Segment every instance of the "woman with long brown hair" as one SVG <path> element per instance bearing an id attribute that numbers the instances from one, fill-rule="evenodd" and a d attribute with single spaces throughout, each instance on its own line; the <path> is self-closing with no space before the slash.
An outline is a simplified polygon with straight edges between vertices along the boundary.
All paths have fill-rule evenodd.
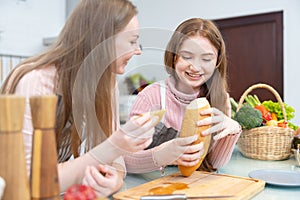
<path id="1" fill-rule="evenodd" d="M 30 169 L 33 127 L 29 103 L 29 96 L 46 95 L 58 95 L 56 127 L 56 133 L 58 156 L 58 172 L 60 180 L 61 191 L 64 191 L 73 184 L 82 183 L 89 185 L 101 196 L 106 196 L 116 191 L 121 187 L 126 170 L 122 156 L 145 148 L 151 143 L 154 130 L 155 119 L 148 114 L 138 118 L 133 118 L 127 123 L 121 127 L 118 126 L 118 109 L 116 81 L 116 74 L 123 74 L 125 66 L 132 56 L 141 54 L 139 43 L 139 27 L 136 8 L 129 0 L 82 0 L 69 17 L 59 36 L 54 44 L 45 52 L 24 61 L 17 66 L 8 76 L 2 86 L 1 94 L 13 94 L 27 96 L 23 130 L 26 159 L 29 175 Z"/>

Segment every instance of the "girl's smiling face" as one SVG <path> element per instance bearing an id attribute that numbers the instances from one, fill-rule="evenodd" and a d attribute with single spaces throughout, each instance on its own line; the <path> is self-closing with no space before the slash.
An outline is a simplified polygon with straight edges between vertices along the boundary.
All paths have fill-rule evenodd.
<path id="1" fill-rule="evenodd" d="M 178 90 L 187 93 L 194 93 L 200 90 L 201 85 L 205 83 L 213 74 L 216 67 L 218 52 L 216 48 L 212 45 L 208 39 L 199 35 L 195 35 L 197 36 L 192 36 L 184 40 L 179 50 L 177 59 L 175 65 L 175 69 L 177 76 L 178 81 L 176 86 Z"/>

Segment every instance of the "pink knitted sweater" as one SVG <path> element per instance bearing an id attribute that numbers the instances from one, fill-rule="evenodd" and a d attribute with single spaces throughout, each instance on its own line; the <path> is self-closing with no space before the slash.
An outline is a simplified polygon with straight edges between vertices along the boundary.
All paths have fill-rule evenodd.
<path id="1" fill-rule="evenodd" d="M 166 112 L 165 116 L 164 123 L 167 127 L 171 127 L 177 130 L 180 130 L 182 121 L 184 114 L 185 109 L 188 104 L 197 97 L 198 94 L 185 94 L 175 89 L 175 80 L 171 77 L 164 81 L 166 89 L 165 96 L 165 102 Z M 161 83 L 157 82 L 153 84 L 148 86 L 139 93 L 132 107 L 131 111 L 130 116 L 132 116 L 153 110 L 161 109 L 161 101 L 160 84 Z M 212 147 L 208 155 L 208 159 L 214 168 L 219 168 L 223 166 L 230 160 L 233 150 L 238 138 L 240 133 L 234 133 L 216 141 Z M 128 173 L 142 173 L 157 170 L 161 166 L 156 166 L 152 154 L 152 149 L 141 151 L 125 157 L 125 161 L 126 167 Z M 227 108 L 228 110 L 226 114 L 229 116 L 231 115 L 231 108 L 229 98 L 227 104 Z"/>

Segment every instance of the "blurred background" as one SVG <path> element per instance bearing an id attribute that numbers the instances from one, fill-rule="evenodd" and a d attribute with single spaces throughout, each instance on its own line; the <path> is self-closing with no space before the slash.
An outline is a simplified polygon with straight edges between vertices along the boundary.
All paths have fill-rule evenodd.
<path id="1" fill-rule="evenodd" d="M 294 124 L 300 124 L 300 92 L 296 89 L 298 85 L 297 76 L 300 72 L 298 53 L 300 29 L 299 25 L 300 15 L 300 0 L 233 0 L 221 1 L 213 0 L 209 1 L 201 0 L 131 0 L 138 7 L 141 30 L 141 43 L 143 47 L 143 54 L 132 59 L 129 64 L 124 75 L 118 77 L 122 105 L 126 110 L 130 107 L 133 97 L 132 92 L 142 85 L 163 79 L 167 77 L 163 64 L 163 57 L 164 49 L 173 30 L 183 21 L 192 17 L 199 17 L 214 20 L 222 31 L 228 49 L 229 65 L 229 83 L 231 90 L 231 95 L 237 100 L 246 89 L 251 85 L 258 82 L 264 82 L 274 87 L 280 94 L 284 101 L 295 108 L 297 114 L 293 120 Z M 0 84 L 8 73 L 18 62 L 43 50 L 55 40 L 69 14 L 80 0 L 0 0 Z M 271 94 L 259 93 L 262 99 L 271 98 Z M 128 80 L 134 80 L 136 85 L 130 85 Z"/>

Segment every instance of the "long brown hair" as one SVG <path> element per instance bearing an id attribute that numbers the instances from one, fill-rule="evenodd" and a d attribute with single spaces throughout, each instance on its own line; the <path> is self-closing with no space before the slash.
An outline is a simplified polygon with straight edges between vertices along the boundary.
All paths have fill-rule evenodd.
<path id="1" fill-rule="evenodd" d="M 45 52 L 24 61 L 17 66 L 8 76 L 1 88 L 1 93 L 14 93 L 17 85 L 22 77 L 27 73 L 35 69 L 41 68 L 53 65 L 56 67 L 58 80 L 55 81 L 56 90 L 53 92 L 60 96 L 61 104 L 60 108 L 57 113 L 56 128 L 58 151 L 63 148 L 68 149 L 71 143 L 73 155 L 78 156 L 79 146 L 84 139 L 86 139 L 86 150 L 90 149 L 102 141 L 104 137 L 111 135 L 117 124 L 114 96 L 115 82 L 115 76 L 110 69 L 114 67 L 115 47 L 113 36 L 122 30 L 137 13 L 136 7 L 129 0 L 81 0 L 67 20 L 65 25 L 55 43 Z M 88 128 L 94 125 L 90 123 L 90 116 L 94 116 L 85 110 L 75 114 L 85 118 L 84 125 L 80 124 L 75 126 L 74 107 L 82 104 L 92 107 L 96 110 L 96 117 L 100 127 L 105 135 L 100 133 L 94 128 Z M 94 74 L 95 68 L 97 73 L 101 75 L 94 89 L 94 99 L 84 88 L 93 87 L 88 85 L 90 76 Z M 83 70 L 82 74 L 87 76 L 83 79 L 78 79 L 78 72 Z M 78 96 L 78 90 L 81 90 L 82 94 Z M 75 90 L 75 85 L 81 86 Z M 93 91 L 92 89 L 87 91 Z"/>
<path id="2" fill-rule="evenodd" d="M 226 100 L 228 87 L 227 84 L 227 62 L 225 44 L 221 34 L 216 25 L 212 21 L 199 18 L 191 18 L 181 23 L 177 28 L 173 34 L 167 46 L 164 57 L 165 66 L 168 73 L 176 78 L 175 71 L 175 66 L 179 51 L 183 42 L 189 37 L 197 35 L 207 38 L 213 46 L 217 49 L 218 53 L 216 68 L 212 76 L 201 88 L 199 92 L 201 96 L 205 96 L 210 102 L 212 106 L 217 108 L 226 113 Z"/>

